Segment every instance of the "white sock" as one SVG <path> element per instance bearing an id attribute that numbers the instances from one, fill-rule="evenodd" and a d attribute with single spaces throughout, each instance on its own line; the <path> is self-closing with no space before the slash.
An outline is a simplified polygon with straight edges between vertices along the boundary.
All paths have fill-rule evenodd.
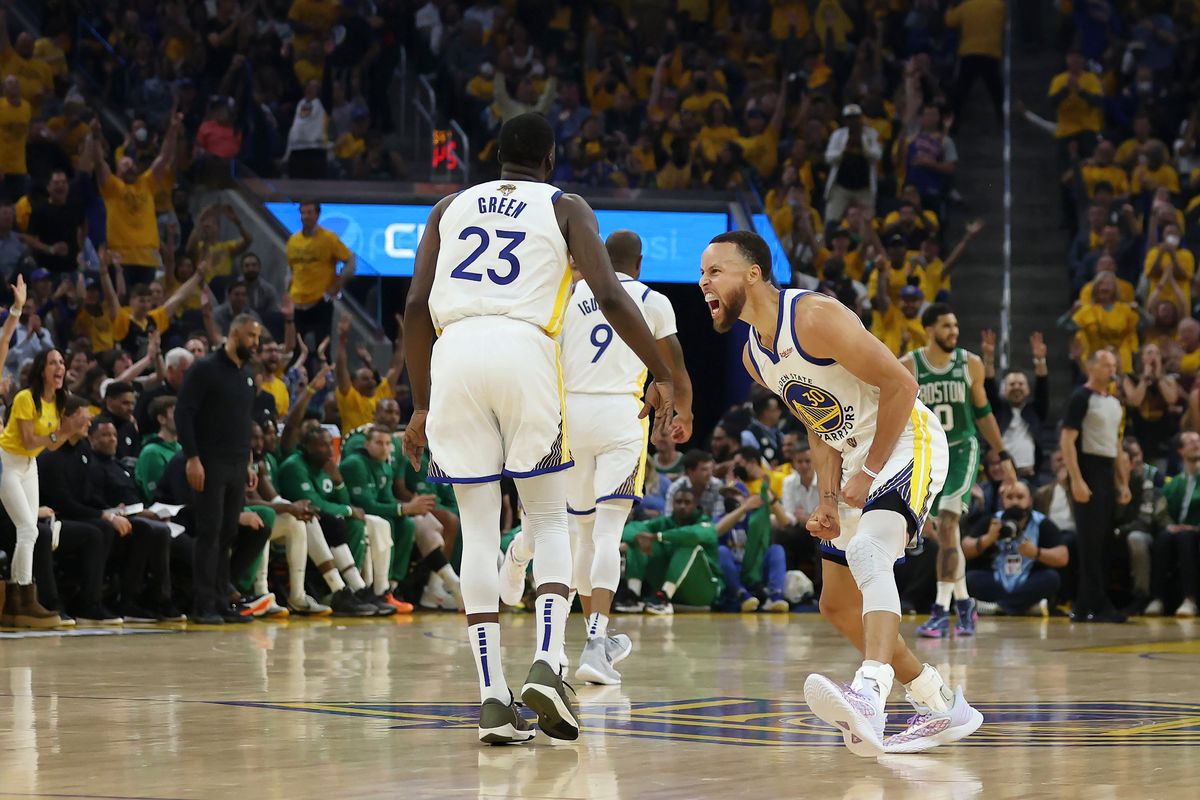
<path id="1" fill-rule="evenodd" d="M 936 598 L 935 603 L 943 608 L 948 610 L 951 604 L 952 594 L 955 588 L 955 583 L 951 581 L 937 581 L 936 588 Z"/>
<path id="2" fill-rule="evenodd" d="M 589 638 L 604 638 L 607 634 L 608 617 L 598 612 L 593 612 L 587 619 L 587 628 Z"/>
<path id="3" fill-rule="evenodd" d="M 344 544 L 332 549 L 334 564 L 351 590 L 357 592 L 366 586 L 353 559 L 348 545 Z"/>
<path id="4" fill-rule="evenodd" d="M 452 593 L 459 587 L 460 581 L 458 575 L 454 572 L 453 568 L 450 564 L 446 564 L 439 568 L 436 572 L 442 579 L 446 586 Z"/>
<path id="5" fill-rule="evenodd" d="M 626 582 L 628 588 L 633 595 L 640 598 L 642 590 L 642 580 L 637 578 L 628 578 Z"/>
<path id="6" fill-rule="evenodd" d="M 872 660 L 865 660 L 855 676 L 852 685 L 856 689 L 869 689 L 876 692 L 881 705 L 885 703 L 892 690 L 894 678 L 894 672 L 891 665 Z"/>
<path id="7" fill-rule="evenodd" d="M 920 674 L 905 686 L 906 691 L 910 699 L 937 712 L 947 711 L 953 705 L 954 695 L 945 684 L 939 672 L 931 665 L 925 664 Z"/>
<path id="8" fill-rule="evenodd" d="M 481 701 L 494 698 L 507 704 L 510 700 L 510 693 L 502 670 L 500 644 L 500 623 L 491 622 L 472 625 L 467 627 L 468 637 L 476 662 Z"/>
<path id="9" fill-rule="evenodd" d="M 965 576 L 956 579 L 953 585 L 953 593 L 955 598 L 964 600 L 971 598 L 967 586 Z"/>
<path id="10" fill-rule="evenodd" d="M 662 590 L 667 597 L 668 599 L 672 599 L 677 587 L 675 583 L 667 581 L 663 583 Z"/>
<path id="11" fill-rule="evenodd" d="M 313 563 L 319 566 L 326 564 L 335 565 L 322 572 L 322 576 L 332 592 L 337 592 L 346 587 L 338 571 L 335 559 L 321 528 L 316 521 L 310 521 L 305 524 L 308 546 L 308 553 Z M 303 588 L 298 590 L 293 587 L 293 592 L 298 591 L 303 594 Z"/>
<path id="12" fill-rule="evenodd" d="M 372 575 L 371 582 L 373 594 L 379 597 L 388 591 L 388 573 L 390 569 L 392 552 L 392 542 L 389 523 L 385 520 L 373 516 L 368 518 L 369 525 L 368 530 L 369 542 L 368 563 L 371 568 Z"/>
<path id="13" fill-rule="evenodd" d="M 308 546 L 307 533 L 304 525 L 297 522 L 289 527 L 285 539 L 286 554 L 288 563 L 289 579 L 289 594 L 292 599 L 303 602 L 305 596 L 305 578 L 308 555 Z"/>
<path id="14" fill-rule="evenodd" d="M 538 595 L 536 602 L 537 626 L 537 637 L 535 659 L 544 661 L 557 669 L 559 654 L 564 647 L 565 629 L 569 608 L 565 597 L 551 593 Z"/>
<path id="15" fill-rule="evenodd" d="M 262 559 L 261 557 L 255 579 L 254 590 L 256 596 L 261 596 L 267 593 L 268 588 L 267 575 L 270 552 L 270 543 L 264 544 Z"/>

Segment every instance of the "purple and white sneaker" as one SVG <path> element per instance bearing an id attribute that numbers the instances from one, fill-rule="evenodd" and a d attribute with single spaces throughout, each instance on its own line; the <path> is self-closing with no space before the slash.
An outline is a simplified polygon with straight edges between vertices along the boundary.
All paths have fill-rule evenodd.
<path id="1" fill-rule="evenodd" d="M 806 680 L 804 688 L 805 699 L 813 714 L 839 730 L 848 749 L 855 755 L 868 758 L 876 758 L 884 753 L 883 735 L 886 718 L 883 699 L 871 690 L 857 690 L 848 685 L 838 684 L 819 674 L 811 674 Z"/>
<path id="2" fill-rule="evenodd" d="M 935 712 L 926 707 L 914 704 L 918 713 L 909 718 L 907 728 L 902 732 L 886 738 L 883 743 L 885 753 L 917 753 L 926 751 L 938 746 L 958 741 L 975 732 L 983 722 L 983 715 L 966 702 L 960 686 L 955 693 L 953 706 L 945 712 Z"/>
<path id="3" fill-rule="evenodd" d="M 976 625 L 978 618 L 977 605 L 975 600 L 971 598 L 955 600 L 955 608 L 957 619 L 955 627 L 955 636 L 960 637 L 969 637 L 976 635 Z"/>

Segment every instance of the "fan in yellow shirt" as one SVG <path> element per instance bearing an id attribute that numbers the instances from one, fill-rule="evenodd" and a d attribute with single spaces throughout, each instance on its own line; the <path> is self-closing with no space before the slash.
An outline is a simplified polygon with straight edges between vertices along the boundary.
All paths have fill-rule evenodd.
<path id="1" fill-rule="evenodd" d="M 1125 198 L 1130 192 L 1129 180 L 1125 170 L 1115 164 L 1115 149 L 1111 141 L 1103 140 L 1097 144 L 1092 158 L 1081 167 L 1081 175 L 1089 198 L 1094 198 L 1096 185 L 1101 182 L 1107 182 L 1112 188 L 1114 195 L 1119 198 Z"/>
<path id="2" fill-rule="evenodd" d="M 96 175 L 107 214 L 107 241 L 109 250 L 119 258 L 129 283 L 148 283 L 162 264 L 154 194 L 168 177 L 170 165 L 174 163 L 182 127 L 182 114 L 176 114 L 171 123 L 161 150 L 149 169 L 139 174 L 132 158 L 125 156 L 118 161 L 116 174 L 109 168 L 100 144 L 99 120 L 93 120 L 92 154 L 96 169 Z"/>
<path id="3" fill-rule="evenodd" d="M 1057 110 L 1056 138 L 1069 138 L 1085 132 L 1099 133 L 1103 123 L 1103 89 L 1099 79 L 1095 74 L 1085 71 L 1084 56 L 1076 50 L 1067 54 L 1067 71 L 1056 75 L 1049 86 L 1048 97 Z"/>
<path id="4" fill-rule="evenodd" d="M 399 382 L 404 366 L 403 320 L 397 315 L 398 331 L 388 372 L 382 381 L 377 381 L 368 349 L 361 344 L 356 352 L 365 365 L 351 373 L 348 363 L 348 345 L 350 318 L 343 316 L 338 322 L 336 333 L 336 401 L 341 419 L 342 431 L 348 432 L 374 420 L 375 408 L 381 399 L 394 397 L 394 388 Z"/>
<path id="5" fill-rule="evenodd" d="M 1181 238 L 1180 229 L 1176 223 L 1172 222 L 1163 227 L 1161 242 L 1153 243 L 1146 255 L 1144 263 L 1144 273 L 1150 286 L 1154 287 L 1163 281 L 1168 272 L 1172 275 L 1182 296 L 1182 309 L 1186 311 L 1191 309 L 1191 286 L 1196 270 L 1195 257 L 1189 249 L 1180 246 Z M 1163 299 L 1172 299 L 1168 296 Z"/>
<path id="6" fill-rule="evenodd" d="M 226 278 L 233 274 L 233 259 L 246 251 L 253 242 L 253 238 L 231 206 L 220 203 L 206 207 L 200 214 L 197 223 L 190 236 L 185 249 L 195 262 L 207 261 L 210 278 Z M 227 240 L 220 239 L 220 225 L 222 217 L 230 222 L 238 230 L 239 238 Z"/>
<path id="7" fill-rule="evenodd" d="M 882 342 L 898 357 L 924 346 L 926 341 L 925 329 L 920 318 L 920 312 L 925 298 L 919 286 L 907 285 L 900 290 L 900 303 L 893 303 L 889 297 L 888 287 L 890 270 L 886 261 L 880 260 L 877 272 L 882 277 L 872 298 L 872 316 L 871 333 Z"/>
<path id="8" fill-rule="evenodd" d="M 26 146 L 32 118 L 32 109 L 29 102 L 21 98 L 19 84 L 15 76 L 9 75 L 4 80 L 4 97 L 0 99 L 0 171 L 3 175 L 24 176 L 28 173 L 26 158 Z"/>
<path id="9" fill-rule="evenodd" d="M 291 273 L 289 292 L 297 306 L 310 306 L 326 298 L 334 298 L 355 273 L 356 265 L 355 256 L 336 234 L 319 226 L 320 204 L 315 202 L 304 202 L 300 203 L 301 230 L 289 238 L 286 247 L 287 260 Z M 336 270 L 339 262 L 343 264 L 341 274 Z"/>
<path id="10" fill-rule="evenodd" d="M 1075 334 L 1082 347 L 1081 358 L 1086 360 L 1093 352 L 1110 347 L 1116 348 L 1121 370 L 1126 373 L 1132 370 L 1133 354 L 1138 350 L 1138 328 L 1141 318 L 1132 304 L 1117 300 L 1117 284 L 1115 275 L 1105 272 L 1097 276 L 1094 282 L 1092 296 L 1094 302 L 1086 305 L 1080 304 L 1074 309 L 1067 312 L 1059 321 L 1060 326 Z"/>
<path id="11" fill-rule="evenodd" d="M 27 31 L 19 34 L 15 43 L 10 40 L 6 15 L 0 15 L 0 76 L 14 76 L 19 84 L 20 95 L 34 107 L 38 107 L 44 97 L 53 92 L 53 73 L 50 66 L 35 56 L 35 40 Z"/>
<path id="12" fill-rule="evenodd" d="M 304 52 L 313 41 L 320 45 L 338 20 L 341 9 L 341 0 L 293 0 L 288 12 L 287 18 L 295 34 L 294 45 L 296 51 Z"/>
<path id="13" fill-rule="evenodd" d="M 1098 257 L 1094 267 L 1094 278 L 1082 287 L 1078 298 L 1080 302 L 1085 305 L 1092 303 L 1095 283 L 1101 273 L 1109 273 L 1116 277 L 1116 261 L 1111 255 L 1104 253 Z M 1132 303 L 1135 299 L 1135 288 L 1133 284 L 1117 277 L 1117 299 L 1122 302 Z"/>
<path id="14" fill-rule="evenodd" d="M 1153 142 L 1144 148 L 1145 162 L 1138 165 L 1133 171 L 1131 185 L 1132 193 L 1137 196 L 1145 192 L 1153 192 L 1160 187 L 1165 187 L 1173 194 L 1180 194 L 1181 188 L 1178 172 L 1167 160 L 1166 146 L 1159 142 Z"/>
<path id="15" fill-rule="evenodd" d="M 775 96 L 771 116 L 768 121 L 765 111 L 759 108 L 750 109 L 745 116 L 748 135 L 736 139 L 742 148 L 745 162 L 754 168 L 763 179 L 773 175 L 778 164 L 778 152 L 786 103 L 787 80 L 785 75 Z"/>

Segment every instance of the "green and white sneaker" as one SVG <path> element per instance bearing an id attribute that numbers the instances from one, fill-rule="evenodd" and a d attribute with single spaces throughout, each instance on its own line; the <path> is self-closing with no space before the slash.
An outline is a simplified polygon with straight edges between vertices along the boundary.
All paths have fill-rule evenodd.
<path id="1" fill-rule="evenodd" d="M 522 690 L 522 702 L 538 714 L 538 727 L 550 738 L 565 740 L 574 740 L 578 738 L 580 727 L 573 704 L 567 696 L 564 684 L 557 669 L 542 660 L 536 660 L 531 667 Z"/>
<path id="2" fill-rule="evenodd" d="M 510 703 L 506 705 L 501 700 L 490 698 L 481 703 L 478 729 L 480 742 L 491 745 L 516 744 L 530 740 L 535 736 L 535 732 L 529 722 L 521 716 L 515 702 L 510 696 Z"/>

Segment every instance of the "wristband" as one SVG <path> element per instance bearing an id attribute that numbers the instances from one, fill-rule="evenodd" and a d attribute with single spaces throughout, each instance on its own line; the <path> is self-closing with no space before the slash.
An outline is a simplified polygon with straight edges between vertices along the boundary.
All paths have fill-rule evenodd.
<path id="1" fill-rule="evenodd" d="M 312 396 L 316 394 L 316 389 L 310 385 L 306 389 L 306 393 L 308 396 Z"/>
<path id="2" fill-rule="evenodd" d="M 989 403 L 985 403 L 983 406 L 973 407 L 973 415 L 975 419 L 980 419 L 994 413 Z"/>
<path id="3" fill-rule="evenodd" d="M 865 466 L 865 463 L 861 470 L 864 474 L 866 474 L 874 480 L 879 478 L 879 473 L 872 470 Z"/>
<path id="4" fill-rule="evenodd" d="M 333 487 L 334 489 L 335 490 L 339 490 L 345 488 L 345 484 L 344 481 L 343 482 L 335 483 Z"/>
<path id="5" fill-rule="evenodd" d="M 398 516 L 403 517 L 405 516 L 405 512 L 403 507 L 405 503 L 401 502 L 397 502 L 397 508 Z"/>
<path id="6" fill-rule="evenodd" d="M 1003 449 L 998 452 L 998 455 L 1001 461 L 1008 461 L 1013 462 L 1015 468 L 1015 462 L 1013 458 L 1010 453 L 1006 450 Z"/>

